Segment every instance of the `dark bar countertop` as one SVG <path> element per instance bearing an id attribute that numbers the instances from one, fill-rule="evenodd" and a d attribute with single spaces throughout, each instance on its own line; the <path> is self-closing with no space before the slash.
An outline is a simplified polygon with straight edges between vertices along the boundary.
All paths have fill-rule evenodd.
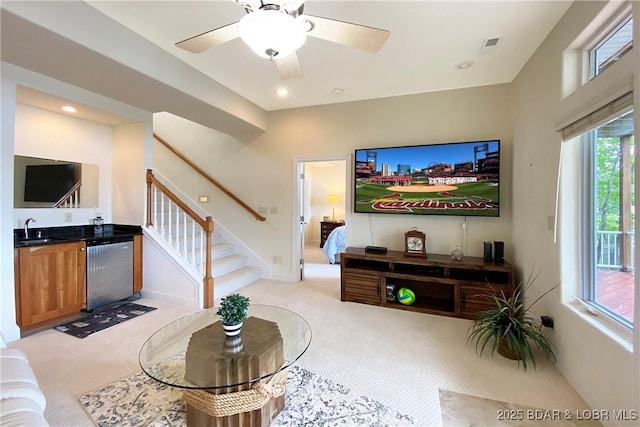
<path id="1" fill-rule="evenodd" d="M 103 233 L 94 233 L 94 225 L 68 226 L 55 227 L 29 228 L 29 239 L 25 239 L 25 234 L 23 228 L 14 229 L 14 247 L 17 248 L 29 246 L 70 242 L 73 241 L 82 241 L 108 239 L 116 237 L 131 237 L 142 234 L 142 227 L 135 225 L 113 224 L 103 224 Z"/>

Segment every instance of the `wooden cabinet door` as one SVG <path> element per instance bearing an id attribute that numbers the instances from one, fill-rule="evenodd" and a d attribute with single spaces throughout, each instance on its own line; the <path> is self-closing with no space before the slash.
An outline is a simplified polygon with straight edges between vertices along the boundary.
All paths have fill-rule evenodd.
<path id="1" fill-rule="evenodd" d="M 358 302 L 368 304 L 380 305 L 382 303 L 381 290 L 381 279 L 379 275 L 367 273 L 347 272 L 343 274 L 343 291 L 342 300 L 347 301 Z"/>
<path id="2" fill-rule="evenodd" d="M 133 292 L 140 292 L 143 287 L 143 236 L 141 235 L 134 236 L 133 251 L 133 275 L 134 273 L 133 282 Z"/>
<path id="3" fill-rule="evenodd" d="M 19 269 L 18 298 L 16 302 L 20 305 L 18 324 L 22 327 L 35 326 L 62 317 L 79 313 L 86 304 L 86 247 L 84 241 L 67 243 L 38 246 L 19 249 Z"/>
<path id="4" fill-rule="evenodd" d="M 471 286 L 466 286 L 462 285 L 460 293 L 460 311 L 463 317 L 474 319 L 478 312 L 495 308 L 495 304 L 490 297 L 490 294 L 494 294 L 499 297 L 501 297 L 501 291 L 505 293 L 506 296 L 509 296 L 509 291 L 508 286 L 501 286 L 497 285 L 492 287 L 493 289 L 487 287 Z"/>

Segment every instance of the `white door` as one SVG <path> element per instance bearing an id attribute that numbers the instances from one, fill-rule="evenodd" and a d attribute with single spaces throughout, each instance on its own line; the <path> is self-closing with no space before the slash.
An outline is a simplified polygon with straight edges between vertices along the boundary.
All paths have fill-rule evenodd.
<path id="1" fill-rule="evenodd" d="M 305 174 L 306 163 L 301 162 L 298 169 L 299 183 L 298 212 L 299 210 L 299 230 L 300 236 L 299 240 L 300 244 L 299 275 L 299 280 L 304 280 L 304 252 L 306 237 L 306 228 L 308 223 L 310 206 L 309 184 Z"/>

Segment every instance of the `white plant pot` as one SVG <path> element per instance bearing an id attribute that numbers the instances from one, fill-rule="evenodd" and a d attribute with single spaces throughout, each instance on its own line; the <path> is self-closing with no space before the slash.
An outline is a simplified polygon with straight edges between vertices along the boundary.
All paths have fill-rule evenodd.
<path id="1" fill-rule="evenodd" d="M 243 323 L 244 322 L 240 322 L 240 323 L 233 325 L 222 324 L 223 329 L 226 335 L 227 336 L 231 337 L 236 336 L 240 334 Z"/>

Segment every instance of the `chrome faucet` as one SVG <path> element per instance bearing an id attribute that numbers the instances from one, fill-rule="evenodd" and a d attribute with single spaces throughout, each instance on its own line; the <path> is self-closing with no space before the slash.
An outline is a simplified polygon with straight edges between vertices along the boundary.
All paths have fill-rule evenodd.
<path id="1" fill-rule="evenodd" d="M 29 239 L 29 223 L 32 222 L 36 222 L 36 220 L 35 219 L 30 217 L 25 222 L 24 227 L 25 239 Z"/>

